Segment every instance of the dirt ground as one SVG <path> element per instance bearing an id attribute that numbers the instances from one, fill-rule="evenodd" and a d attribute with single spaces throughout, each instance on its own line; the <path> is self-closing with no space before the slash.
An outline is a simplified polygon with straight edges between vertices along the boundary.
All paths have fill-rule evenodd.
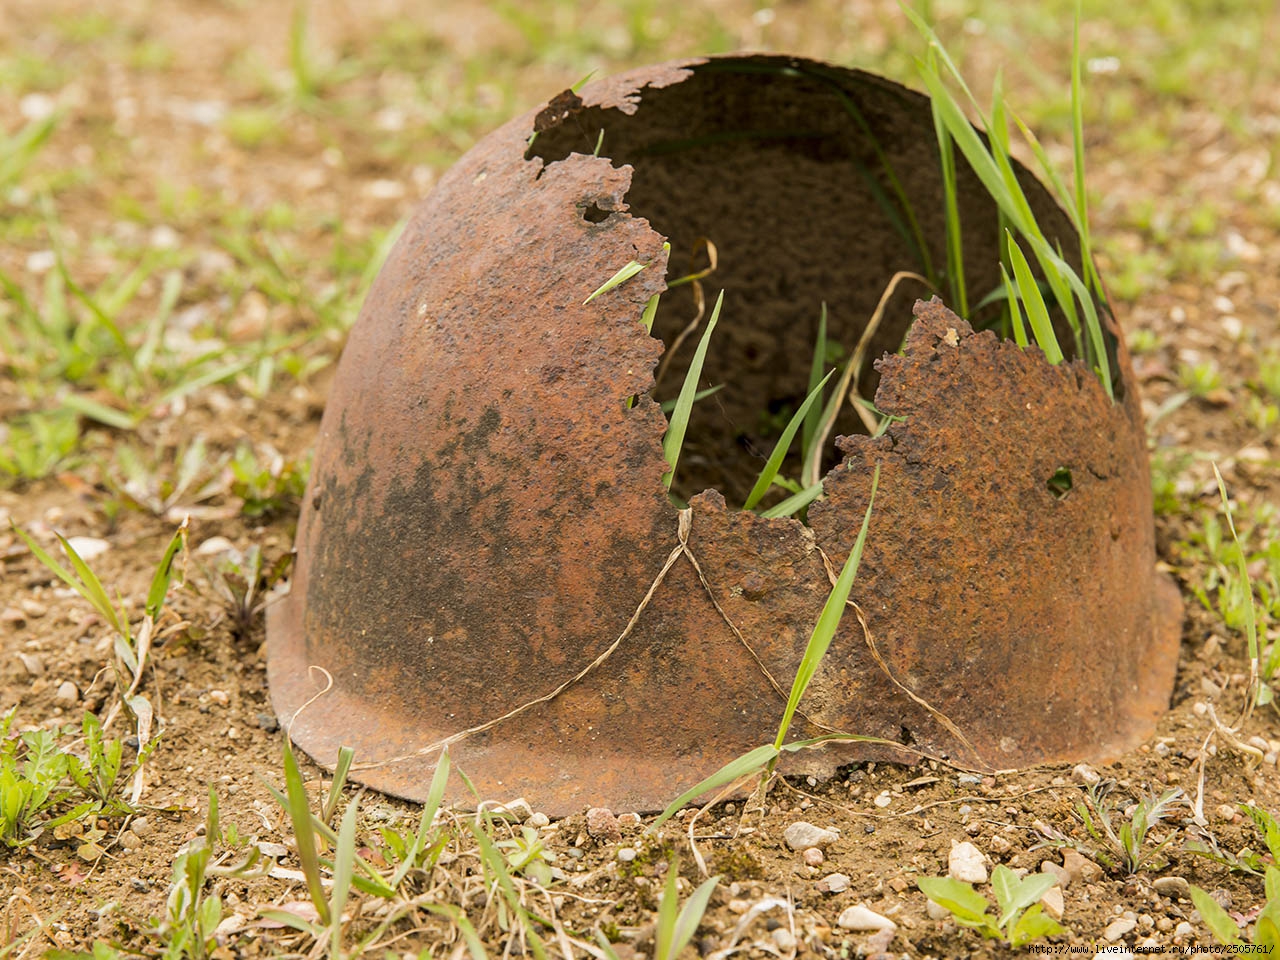
<path id="1" fill-rule="evenodd" d="M 53 235 L 79 283 L 92 289 L 150 252 L 169 256 L 185 278 L 174 320 L 230 350 L 279 337 L 296 369 L 255 389 L 254 370 L 158 404 L 130 431 L 85 422 L 83 443 L 48 476 L 0 485 L 0 710 L 16 709 L 13 730 L 71 725 L 112 698 L 111 641 L 102 619 L 34 559 L 8 521 L 53 549 L 52 531 L 102 542 L 93 569 L 140 616 L 151 573 L 182 514 L 192 516 L 187 586 L 173 592 L 145 687 L 163 726 L 137 816 L 100 817 L 98 851 L 82 856 L 90 822 L 0 853 L 0 957 L 20 957 L 103 944 L 155 955 L 150 920 L 164 916 L 176 851 L 201 829 L 210 785 L 217 789 L 222 823 L 278 852 L 274 877 L 212 880 L 225 906 L 217 956 L 327 955 L 325 947 L 261 919 L 260 908 L 306 900 L 289 823 L 265 784 L 283 785 L 279 729 L 267 697 L 261 611 L 242 623 L 214 586 L 219 559 L 258 546 L 269 564 L 290 551 L 300 497 L 279 475 L 307 457 L 365 265 L 397 221 L 476 137 L 587 73 L 690 53 L 742 48 L 788 50 L 906 76 L 907 27 L 889 3 L 715 3 L 682 10 L 670 4 L 479 6 L 313 3 L 307 23 L 315 91 L 306 97 L 288 46 L 294 5 L 192 0 L 91 3 L 5 0 L 0 11 L 0 129 L 10 133 L 54 108 L 62 120 L 29 169 L 3 187 L 6 228 L 0 267 L 34 298 L 45 287 Z M 1086 8 L 1085 43 L 1102 52 L 1090 64 L 1090 174 L 1102 273 L 1112 283 L 1151 424 L 1160 561 L 1181 583 L 1187 610 L 1173 701 L 1152 738 L 1114 764 L 1093 771 L 1065 765 L 977 777 L 939 765 L 856 764 L 826 783 L 777 782 L 762 817 L 746 818 L 730 803 L 696 822 L 709 872 L 724 877 L 690 947 L 705 956 L 734 946 L 751 955 L 1003 956 L 1015 951 L 929 914 L 915 878 L 945 875 L 953 843 L 970 841 L 994 863 L 1035 871 L 1065 859 L 1046 839 L 1059 831 L 1089 846 L 1074 812 L 1094 774 L 1113 780 L 1118 808 L 1175 786 L 1202 806 L 1204 825 L 1225 851 L 1262 845 L 1241 804 L 1280 814 L 1280 720 L 1272 707 L 1256 711 L 1239 735 L 1265 757 L 1260 762 L 1218 737 L 1204 754 L 1212 710 L 1229 723 L 1242 703 L 1248 671 L 1244 637 L 1197 597 L 1217 569 L 1203 530 L 1220 508 L 1211 464 L 1217 462 L 1259 556 L 1251 570 L 1265 581 L 1267 546 L 1280 550 L 1280 446 L 1266 371 L 1280 384 L 1280 68 L 1224 47 L 1171 78 L 1144 65 L 1215 17 L 1208 4 L 1165 4 L 1148 25 Z M 1214 943 L 1177 878 L 1206 889 L 1239 920 L 1263 905 L 1262 882 L 1186 852 L 1194 810 L 1180 802 L 1153 833 L 1172 841 L 1132 877 L 1067 856 L 1058 952 L 1140 947 L 1171 953 Z M 667 851 L 624 817 L 618 840 L 590 836 L 583 813 L 539 829 L 564 874 L 552 907 L 568 930 L 610 932 L 622 958 L 649 951 Z M 1052 142 L 1066 143 L 1061 109 L 1036 105 L 1065 96 L 1070 23 L 941 3 L 934 13 L 982 91 L 1005 58 Z M 418 913 L 378 939 L 378 956 L 459 955 L 456 927 Z M 0 409 L 7 423 L 53 402 L 21 356 L 0 356 Z M 366 793 L 359 837 L 372 856 L 383 826 L 413 824 L 413 806 Z M 799 819 L 840 832 L 818 864 L 788 848 L 782 832 Z M 226 459 L 244 447 L 275 468 L 256 509 Z M 893 940 L 839 926 L 838 917 L 860 903 L 897 924 Z M 200 439 L 209 468 L 187 490 L 168 497 L 182 452 Z M 125 318 L 143 324 L 164 296 L 159 272 L 144 279 Z M 1275 39 L 1279 16 L 1228 5 L 1237 28 Z M 700 878 L 678 821 L 663 830 L 691 886 Z M 521 949 L 488 912 L 481 934 L 492 957 Z M 136 449 L 152 491 L 126 484 L 119 449 Z M 377 907 L 361 899 L 351 929 L 372 929 Z M 104 403 L 118 403 L 102 383 L 66 381 Z M 305 761 L 309 789 L 322 796 L 327 774 Z M 251 258 L 226 237 L 262 242 Z M 1277 634 L 1264 615 L 1264 643 Z"/>

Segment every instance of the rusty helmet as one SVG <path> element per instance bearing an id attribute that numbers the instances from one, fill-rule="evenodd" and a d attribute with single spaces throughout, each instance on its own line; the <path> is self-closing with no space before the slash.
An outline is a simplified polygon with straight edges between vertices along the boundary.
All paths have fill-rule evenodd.
<path id="1" fill-rule="evenodd" d="M 1149 734 L 1171 691 L 1181 622 L 1178 594 L 1156 569 L 1147 455 L 1133 372 L 1115 320 L 1102 312 L 1114 372 L 1114 401 L 1080 359 L 1057 364 L 954 315 L 913 280 L 884 295 L 889 276 L 946 260 L 943 190 L 929 100 L 880 76 L 787 57 L 736 56 L 659 64 L 568 91 L 479 141 L 417 208 L 372 288 L 337 368 L 300 517 L 292 592 L 268 613 L 268 664 L 272 702 L 306 752 L 330 764 L 343 743 L 357 749 L 356 779 L 391 794 L 422 800 L 443 747 L 486 797 L 523 797 L 553 815 L 595 804 L 653 810 L 743 752 L 771 740 L 811 629 L 858 531 L 878 465 L 880 480 L 854 600 L 806 696 L 794 735 L 859 734 L 880 743 L 838 742 L 788 758 L 794 770 L 825 774 L 858 757 L 928 755 L 982 768 L 1112 757 Z M 886 419 L 873 437 L 850 405 L 823 462 L 825 492 L 802 521 L 738 510 L 780 421 L 805 398 L 822 305 L 830 344 L 865 348 L 857 388 Z M 727 292 L 702 379 L 725 387 L 695 405 L 671 496 L 664 483 L 662 402 L 677 392 L 698 336 L 682 336 L 716 288 Z M 963 160 L 957 186 L 970 290 L 1000 285 L 997 208 Z M 1070 219 L 1025 168 L 1016 171 L 1045 235 L 1079 266 L 1079 243 Z M 628 264 L 638 274 L 592 297 Z M 317 691 L 318 666 L 332 682 L 301 714 Z M 663 294 L 651 332 L 645 306 Z"/>

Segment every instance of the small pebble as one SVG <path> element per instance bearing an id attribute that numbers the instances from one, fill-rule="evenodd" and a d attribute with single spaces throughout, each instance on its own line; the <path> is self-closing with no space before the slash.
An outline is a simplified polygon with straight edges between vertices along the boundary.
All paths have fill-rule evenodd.
<path id="1" fill-rule="evenodd" d="M 1044 912 L 1055 920 L 1062 920 L 1064 912 L 1064 898 L 1062 889 L 1056 886 L 1049 889 L 1040 899 Z"/>
<path id="2" fill-rule="evenodd" d="M 79 692 L 77 686 L 72 681 L 66 680 L 59 685 L 55 694 L 55 701 L 62 703 L 73 704 L 79 700 Z"/>
<path id="3" fill-rule="evenodd" d="M 550 823 L 550 819 L 545 813 L 539 812 L 535 812 L 526 821 L 528 825 L 537 828 L 547 827 Z"/>
<path id="4" fill-rule="evenodd" d="M 587 832 L 591 837 L 599 842 L 611 843 L 621 840 L 621 832 L 618 821 L 610 809 L 596 807 L 588 810 L 586 817 L 586 826 Z M 626 859 L 634 859 L 635 852 L 631 851 L 632 856 Z"/>
<path id="5" fill-rule="evenodd" d="M 892 802 L 892 796 L 888 790 L 884 790 L 874 798 L 874 805 L 881 808 L 887 808 Z"/>
<path id="6" fill-rule="evenodd" d="M 1052 874 L 1057 878 L 1058 886 L 1065 888 L 1070 884 L 1072 878 L 1066 869 L 1062 866 L 1047 860 L 1040 864 L 1040 872 Z"/>
<path id="7" fill-rule="evenodd" d="M 1174 921 L 1170 918 L 1166 916 L 1161 916 L 1156 922 L 1156 926 L 1157 930 L 1167 933 L 1174 928 Z"/>
<path id="8" fill-rule="evenodd" d="M 839 834 L 833 831 L 824 829 L 803 821 L 797 821 L 786 828 L 784 832 L 784 840 L 791 849 L 797 851 L 802 851 L 812 848 L 824 849 L 832 843 L 839 839 Z"/>
<path id="9" fill-rule="evenodd" d="M 794 950 L 797 945 L 796 937 L 787 929 L 782 926 L 772 931 L 771 937 L 775 946 L 784 953 L 788 953 Z"/>
<path id="10" fill-rule="evenodd" d="M 631 848 L 620 848 L 617 853 L 617 859 L 622 862 L 631 862 L 635 860 L 637 856 L 637 851 Z"/>
<path id="11" fill-rule="evenodd" d="M 1103 932 L 1103 938 L 1109 941 L 1117 941 L 1133 931 L 1137 925 L 1135 920 L 1123 917 L 1114 920 L 1106 926 Z"/>
<path id="12" fill-rule="evenodd" d="M 1174 928 L 1173 933 L 1175 938 L 1190 936 L 1194 931 L 1194 929 L 1190 922 L 1184 920 L 1178 923 Z"/>
<path id="13" fill-rule="evenodd" d="M 140 838 L 144 838 L 150 835 L 154 832 L 154 828 L 146 817 L 137 817 L 131 823 L 130 828 L 135 835 Z"/>
<path id="14" fill-rule="evenodd" d="M 823 851 L 816 847 L 807 848 L 803 853 L 803 859 L 806 864 L 813 867 L 819 866 L 826 860 Z"/>
<path id="15" fill-rule="evenodd" d="M 993 851 L 999 854 L 1006 854 L 1011 850 L 1012 846 L 1011 842 L 1004 836 L 997 834 L 991 838 L 990 845 Z"/>
<path id="16" fill-rule="evenodd" d="M 144 879 L 136 877 L 130 879 L 130 885 L 136 892 L 143 893 L 147 893 L 150 889 L 150 884 Z"/>
<path id="17" fill-rule="evenodd" d="M 969 883 L 985 883 L 988 878 L 984 855 L 972 844 L 967 841 L 958 843 L 954 841 L 948 857 L 948 873 L 952 878 Z"/>
<path id="18" fill-rule="evenodd" d="M 641 825 L 642 819 L 638 813 L 632 812 L 619 814 L 617 818 L 620 825 L 637 826 Z"/>
<path id="19" fill-rule="evenodd" d="M 35 654 L 20 652 L 16 654 L 29 676 L 34 678 L 40 676 L 44 673 L 45 667 L 42 658 Z"/>
<path id="20" fill-rule="evenodd" d="M 131 851 L 139 849 L 142 844 L 141 840 L 132 830 L 125 830 L 119 837 L 120 846 L 126 851 Z"/>
<path id="21" fill-rule="evenodd" d="M 288 855 L 288 848 L 283 844 L 266 841 L 259 841 L 256 845 L 263 856 L 274 859 L 278 859 Z"/>
<path id="22" fill-rule="evenodd" d="M 86 561 L 94 558 L 106 552 L 110 546 L 108 541 L 97 538 L 82 536 L 68 538 L 68 542 L 79 556 Z"/>
<path id="23" fill-rule="evenodd" d="M 951 912 L 945 907 L 938 904 L 931 900 L 927 900 L 926 905 L 926 911 L 928 916 L 932 919 L 938 921 L 942 921 L 947 919 L 952 916 Z"/>
<path id="24" fill-rule="evenodd" d="M 1235 806 L 1231 804 L 1225 803 L 1218 806 L 1215 811 L 1218 817 L 1225 821 L 1230 821 L 1234 819 L 1238 812 Z"/>
<path id="25" fill-rule="evenodd" d="M 32 598 L 23 598 L 20 602 L 20 606 L 27 616 L 36 619 L 44 617 L 48 611 L 48 607 Z"/>
<path id="26" fill-rule="evenodd" d="M 1100 868 L 1077 851 L 1068 849 L 1063 852 L 1063 866 L 1072 881 L 1082 880 L 1089 881 L 1100 877 L 1102 872 Z"/>
<path id="27" fill-rule="evenodd" d="M 0 611 L 0 622 L 15 624 L 21 624 L 26 622 L 26 615 L 18 608 L 14 607 L 7 607 L 2 611 Z"/>
<path id="28" fill-rule="evenodd" d="M 888 918 L 871 910 L 863 904 L 847 907 L 841 914 L 837 921 L 838 926 L 845 929 L 861 931 L 872 931 L 890 929 L 896 929 L 896 924 Z"/>
<path id="29" fill-rule="evenodd" d="M 277 732 L 280 728 L 278 718 L 273 714 L 259 712 L 256 716 L 258 727 L 268 733 L 272 733 Z"/>
<path id="30" fill-rule="evenodd" d="M 833 873 L 819 881 L 818 885 L 819 891 L 830 893 L 839 893 L 849 888 L 850 883 L 850 878 L 846 875 L 839 873 Z"/>
<path id="31" fill-rule="evenodd" d="M 1099 783 L 1101 778 L 1095 769 L 1088 765 L 1082 763 L 1074 767 L 1072 771 L 1072 777 L 1076 782 L 1087 785 L 1093 785 Z"/>
<path id="32" fill-rule="evenodd" d="M 567 852 L 568 856 L 572 859 L 581 859 L 585 856 L 585 852 L 581 848 L 575 847 L 570 847 Z"/>
<path id="33" fill-rule="evenodd" d="M 1167 876 L 1156 879 L 1152 884 L 1153 889 L 1163 896 L 1171 898 L 1175 897 L 1189 899 L 1190 895 L 1190 886 L 1187 880 L 1179 876 Z"/>
<path id="34" fill-rule="evenodd" d="M 220 705 L 225 706 L 229 703 L 229 695 L 226 691 L 219 689 L 211 689 L 208 693 L 209 699 L 215 703 Z"/>
<path id="35" fill-rule="evenodd" d="M 519 797 L 501 805 L 497 811 L 512 817 L 522 823 L 534 814 L 531 806 L 525 798 Z"/>

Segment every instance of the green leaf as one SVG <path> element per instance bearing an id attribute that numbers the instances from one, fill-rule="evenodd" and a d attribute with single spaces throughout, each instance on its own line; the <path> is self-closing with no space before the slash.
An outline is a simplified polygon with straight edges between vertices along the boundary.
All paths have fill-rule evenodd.
<path id="1" fill-rule="evenodd" d="M 990 903 L 969 884 L 950 877 L 919 877 L 916 882 L 918 887 L 929 899 L 950 911 L 958 921 L 968 926 L 982 926 L 990 924 L 991 918 L 987 913 Z"/>
<path id="2" fill-rule="evenodd" d="M 66 540 L 60 533 L 57 537 L 77 572 L 83 571 L 87 572 L 92 585 L 74 576 L 48 554 L 24 530 L 11 523 L 11 528 L 27 545 L 37 559 L 48 569 L 90 602 L 119 635 L 127 633 L 101 584 Z"/>
<path id="3" fill-rule="evenodd" d="M 756 482 L 743 505 L 743 510 L 751 510 L 771 487 L 798 431 L 802 425 L 807 425 L 806 416 L 811 409 L 821 412 L 814 404 L 819 399 L 826 384 L 836 371 L 832 370 L 826 374 L 810 392 L 790 420 L 774 447 Z"/>
<path id="4" fill-rule="evenodd" d="M 824 487 L 822 480 L 805 488 L 760 513 L 761 518 L 772 519 L 790 517 L 807 506 L 822 495 Z"/>
<path id="5" fill-rule="evenodd" d="M 1020 918 L 1011 931 L 1009 939 L 1012 946 L 1019 947 L 1033 940 L 1048 936 L 1052 936 L 1064 932 L 1063 928 L 1054 920 L 1043 912 L 1041 905 L 1037 903 L 1033 906 Z"/>
<path id="6" fill-rule="evenodd" d="M 679 393 L 676 406 L 663 437 L 663 450 L 668 469 L 663 478 L 664 485 L 670 490 L 683 444 L 709 342 L 718 320 L 725 292 L 721 290 L 706 329 L 701 338 Z"/>
<path id="7" fill-rule="evenodd" d="M 1017 912 L 1037 902 L 1057 881 L 1055 875 L 1042 873 L 1031 874 L 1021 879 L 1010 869 L 1002 864 L 994 868 L 991 875 L 991 883 L 1001 914 L 996 924 L 1002 928 L 1009 924 Z"/>
<path id="8" fill-rule="evenodd" d="M 72 393 L 65 396 L 60 403 L 63 407 L 99 423 L 124 431 L 133 431 L 143 419 L 139 413 L 129 413 L 93 400 L 81 394 Z"/>
<path id="9" fill-rule="evenodd" d="M 589 304 L 592 300 L 617 287 L 643 270 L 648 265 L 632 260 L 621 268 L 583 301 L 583 305 Z"/>
<path id="10" fill-rule="evenodd" d="M 174 561 L 178 551 L 185 542 L 188 521 L 184 519 L 170 541 L 163 556 L 154 573 L 146 599 L 145 610 L 148 617 L 153 620 L 158 618 L 171 583 Z"/>
<path id="11" fill-rule="evenodd" d="M 1239 928 L 1226 911 L 1201 888 L 1192 885 L 1190 889 L 1191 898 L 1205 925 L 1220 944 L 1227 945 L 1240 944 Z"/>
<path id="12" fill-rule="evenodd" d="M 655 960 L 674 960 L 691 940 L 706 911 L 710 898 L 720 878 L 716 875 L 703 882 L 690 896 L 680 911 L 666 939 L 655 938 Z M 664 893 L 663 903 L 660 908 L 660 917 L 669 896 L 674 905 L 677 898 L 675 878 L 676 872 L 673 865 L 668 871 L 668 893 Z"/>
<path id="13" fill-rule="evenodd" d="M 862 525 L 853 547 L 843 566 L 835 584 L 830 592 L 809 639 L 790 692 L 774 743 L 775 748 L 780 748 L 784 742 L 792 719 L 821 661 L 834 638 L 841 622 L 859 565 L 867 536 L 881 469 L 877 463 L 873 476 L 870 495 Z"/>
<path id="14" fill-rule="evenodd" d="M 436 813 L 442 801 L 450 769 L 450 757 L 447 748 L 442 751 L 430 784 L 426 801 L 422 809 L 419 826 L 412 845 L 394 874 L 389 884 L 393 889 L 398 888 L 409 870 L 413 868 L 418 857 L 426 845 L 428 836 L 433 828 Z"/>
<path id="15" fill-rule="evenodd" d="M 356 851 L 356 831 L 358 811 L 358 800 L 353 798 L 344 813 L 336 845 L 333 883 L 329 911 L 331 930 L 331 955 L 337 957 L 341 955 L 342 916 L 346 906 L 353 880 Z"/>
<path id="16" fill-rule="evenodd" d="M 827 306 L 824 300 L 821 306 L 818 331 L 811 362 L 807 393 L 811 395 L 824 382 L 822 371 L 826 361 L 827 345 L 827 323 L 828 319 Z M 807 460 L 809 450 L 821 423 L 822 408 L 818 405 L 810 409 L 803 422 L 802 443 L 802 460 Z"/>
<path id="17" fill-rule="evenodd" d="M 1006 231 L 1009 256 L 1013 267 L 1019 297 L 1026 308 L 1028 320 L 1037 344 L 1045 354 L 1047 360 L 1053 364 L 1062 363 L 1063 355 L 1050 319 L 1047 307 L 1024 254 L 1011 233 Z"/>
<path id="18" fill-rule="evenodd" d="M 322 882 L 311 814 L 303 780 L 286 730 L 283 742 L 283 761 L 286 785 L 287 810 L 292 824 L 298 854 L 310 896 L 322 923 L 327 926 L 330 921 L 329 909 Z"/>
<path id="19" fill-rule="evenodd" d="M 672 801 L 650 827 L 650 832 L 654 831 L 679 810 L 692 800 L 711 790 L 724 786 L 751 774 L 763 770 L 767 764 L 775 759 L 779 753 L 779 749 L 773 745 L 762 745 L 731 761 Z"/>

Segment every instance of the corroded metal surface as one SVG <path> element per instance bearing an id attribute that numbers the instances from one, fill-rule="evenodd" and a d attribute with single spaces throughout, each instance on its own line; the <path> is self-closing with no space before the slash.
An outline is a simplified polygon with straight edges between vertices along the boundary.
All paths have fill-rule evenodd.
<path id="1" fill-rule="evenodd" d="M 1113 406 L 1081 364 L 1056 366 L 925 304 L 900 356 L 881 360 L 877 406 L 902 419 L 882 438 L 850 437 L 807 527 L 731 509 L 715 491 L 693 496 L 683 522 L 662 488 L 664 416 L 648 394 L 663 346 L 637 323 L 648 297 L 664 289 L 664 236 L 718 235 L 728 293 L 720 377 L 737 379 L 721 405 L 701 404 L 706 445 L 689 453 L 690 476 L 717 479 L 717 453 L 750 459 L 750 405 L 794 395 L 807 355 L 795 300 L 830 298 L 835 335 L 855 339 L 886 278 L 905 256 L 859 196 L 853 156 L 821 100 L 834 82 L 861 105 L 889 156 L 909 165 L 931 123 L 925 99 L 875 77 L 798 61 L 759 57 L 664 65 L 599 82 L 509 123 L 464 156 L 416 213 L 373 287 L 344 353 L 322 425 L 297 539 L 298 560 L 290 596 L 269 611 L 269 675 L 274 706 L 286 721 L 323 685 L 321 667 L 333 685 L 293 721 L 293 737 L 317 760 L 331 764 L 341 743 L 357 748 L 357 780 L 396 795 L 422 799 L 443 741 L 485 797 L 524 797 L 553 815 L 594 803 L 650 810 L 744 751 L 771 738 L 806 638 L 863 516 L 873 464 L 883 467 L 867 553 L 856 590 L 870 633 L 848 615 L 814 685 L 796 736 L 832 730 L 883 737 L 975 766 L 1006 767 L 1049 759 L 1107 758 L 1146 735 L 1169 696 L 1180 623 L 1177 596 L 1155 573 L 1146 453 L 1127 355 L 1117 339 L 1121 400 Z M 793 769 L 826 772 L 871 748 L 842 745 L 802 754 Z M 1068 221 L 1029 179 L 1032 202 L 1071 252 Z M 650 265 L 627 283 L 585 305 L 587 295 L 630 259 Z M 912 319 L 900 302 L 875 343 L 896 351 Z M 971 177 L 961 179 L 969 225 L 995 221 Z M 689 146 L 700 124 L 758 131 L 723 155 L 724 131 Z M 805 189 L 839 214 L 827 223 L 796 203 Z M 1059 500 L 1046 483 L 1061 466 L 1072 471 L 1072 491 Z M 925 167 L 917 175 L 923 212 L 937 184 Z M 934 213 L 921 213 L 930 237 L 941 242 Z M 973 276 L 991 270 L 977 243 Z"/>

